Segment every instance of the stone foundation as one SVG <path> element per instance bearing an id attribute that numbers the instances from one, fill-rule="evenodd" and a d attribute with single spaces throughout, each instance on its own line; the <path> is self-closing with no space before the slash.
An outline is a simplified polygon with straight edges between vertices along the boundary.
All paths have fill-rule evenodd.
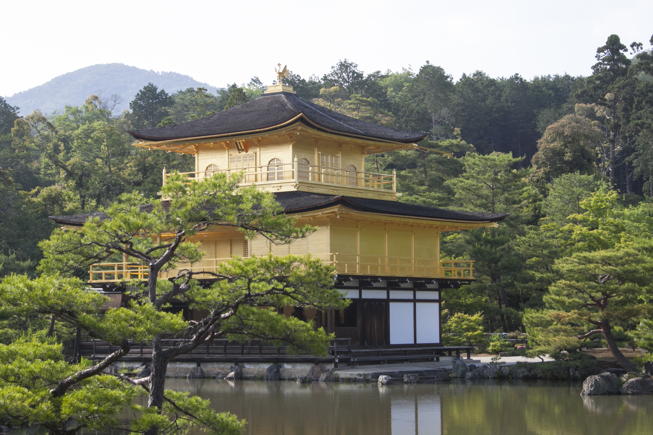
<path id="1" fill-rule="evenodd" d="M 271 380 L 296 380 L 313 381 L 324 380 L 334 367 L 330 364 L 296 363 L 278 363 L 263 362 L 259 363 L 237 363 L 240 367 L 241 379 L 265 380 L 270 371 L 278 373 L 278 379 Z M 235 363 L 223 363 L 201 362 L 194 363 L 178 362 L 170 362 L 168 366 L 167 377 L 172 378 L 223 378 L 234 371 Z M 140 363 L 120 362 L 113 365 L 110 370 L 137 374 L 145 367 Z M 278 366 L 278 370 L 267 370 L 274 365 Z"/>
<path id="2" fill-rule="evenodd" d="M 496 363 L 481 363 L 472 360 L 454 359 L 443 359 L 439 362 L 414 363 L 343 367 L 335 369 L 332 364 L 301 363 L 293 362 L 286 363 L 268 362 L 245 363 L 185 362 L 172 362 L 168 364 L 167 378 L 192 378 L 223 379 L 229 375 L 229 379 L 265 380 L 269 381 L 290 380 L 304 383 L 317 381 L 324 382 L 377 382 L 380 376 L 387 376 L 388 383 L 436 383 L 454 380 L 500 379 L 509 380 L 535 379 L 554 380 L 578 380 L 596 372 L 596 366 L 585 367 L 574 363 L 557 362 L 508 364 Z M 134 375 L 146 376 L 147 372 L 141 363 L 119 362 L 108 370 Z"/>

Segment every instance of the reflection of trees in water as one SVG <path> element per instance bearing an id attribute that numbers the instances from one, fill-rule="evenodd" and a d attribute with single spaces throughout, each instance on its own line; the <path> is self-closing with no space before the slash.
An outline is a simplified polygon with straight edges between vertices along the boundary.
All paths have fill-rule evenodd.
<path id="1" fill-rule="evenodd" d="M 506 383 L 469 386 L 463 391 L 440 392 L 443 405 L 443 425 L 445 434 L 465 433 L 514 435 L 529 434 L 561 434 L 569 435 L 594 434 L 600 435 L 627 434 L 649 434 L 653 425 L 653 400 L 634 401 L 634 406 L 630 406 L 628 396 L 590 397 L 582 398 L 578 387 L 538 383 L 516 384 Z"/>
<path id="2" fill-rule="evenodd" d="M 261 435 L 284 434 L 291 435 L 390 434 L 394 435 L 473 434 L 500 434 L 504 435 L 541 434 L 649 434 L 653 425 L 653 399 L 649 397 L 635 397 L 619 396 L 581 398 L 578 387 L 547 383 L 461 383 L 426 385 L 395 385 L 379 388 L 374 384 L 328 384 L 318 383 L 303 385 L 292 382 L 266 382 L 244 381 L 229 384 L 223 381 L 209 380 L 170 380 L 173 388 L 191 391 L 210 399 L 218 409 L 231 411 L 248 420 L 247 433 Z"/>

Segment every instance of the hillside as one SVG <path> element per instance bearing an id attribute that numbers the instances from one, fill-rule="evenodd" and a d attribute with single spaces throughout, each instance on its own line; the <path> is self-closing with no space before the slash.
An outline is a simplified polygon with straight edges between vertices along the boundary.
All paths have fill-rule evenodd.
<path id="1" fill-rule="evenodd" d="M 22 115 L 26 115 L 37 109 L 46 114 L 61 111 L 66 105 L 75 106 L 82 104 L 89 95 L 98 95 L 104 100 L 115 105 L 113 109 L 114 113 L 119 113 L 129 108 L 129 103 L 140 89 L 150 82 L 170 93 L 191 87 L 203 87 L 213 92 L 217 91 L 215 87 L 199 82 L 188 76 L 172 72 L 156 72 L 122 64 L 115 63 L 90 66 L 56 77 L 44 84 L 16 94 L 6 99 L 8 103 L 19 108 Z"/>

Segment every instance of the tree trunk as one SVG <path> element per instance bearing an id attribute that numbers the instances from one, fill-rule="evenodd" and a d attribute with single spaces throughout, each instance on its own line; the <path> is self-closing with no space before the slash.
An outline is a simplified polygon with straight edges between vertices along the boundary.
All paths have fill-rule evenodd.
<path id="1" fill-rule="evenodd" d="M 150 390 L 148 400 L 148 408 L 157 407 L 160 413 L 163 406 L 165 387 L 165 380 L 168 362 L 162 351 L 161 339 L 157 335 L 152 342 L 153 350 L 151 365 Z M 158 431 L 157 429 L 151 429 L 146 432 L 146 435 L 156 435 Z"/>
<path id="2" fill-rule="evenodd" d="M 55 328 L 55 314 L 51 315 L 51 316 L 48 330 L 46 334 L 47 337 L 52 337 L 54 336 Z"/>
<path id="3" fill-rule="evenodd" d="M 611 326 L 608 321 L 604 321 L 601 325 L 601 329 L 606 340 L 609 349 L 619 365 L 627 371 L 632 372 L 636 370 L 635 365 L 627 358 L 623 354 L 620 350 L 615 340 L 611 330 Z"/>
<path id="4" fill-rule="evenodd" d="M 152 304 L 156 304 L 157 294 L 157 286 L 158 274 L 161 268 L 150 265 L 149 269 L 148 282 L 148 297 Z"/>

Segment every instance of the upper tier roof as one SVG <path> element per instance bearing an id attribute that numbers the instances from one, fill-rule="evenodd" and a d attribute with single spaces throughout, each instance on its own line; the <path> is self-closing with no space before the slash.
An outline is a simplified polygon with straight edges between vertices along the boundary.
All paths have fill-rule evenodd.
<path id="1" fill-rule="evenodd" d="M 333 111 L 305 100 L 292 93 L 280 92 L 265 94 L 248 102 L 217 113 L 209 117 L 172 126 L 129 131 L 135 138 L 147 141 L 165 141 L 192 138 L 222 137 L 274 130 L 298 122 L 302 122 L 316 129 L 346 136 L 401 143 L 414 143 L 423 139 L 425 135 L 412 132 L 404 132 L 356 119 Z"/>
<path id="2" fill-rule="evenodd" d="M 387 215 L 396 215 L 417 218 L 476 223 L 491 222 L 499 222 L 505 218 L 506 214 L 495 214 L 464 212 L 385 200 L 313 193 L 299 191 L 275 192 L 275 197 L 287 214 L 299 213 L 322 209 L 340 205 L 354 210 Z M 63 216 L 49 216 L 52 220 L 61 225 L 81 226 L 91 217 L 107 218 L 105 214 L 96 212 L 94 213 Z"/>

